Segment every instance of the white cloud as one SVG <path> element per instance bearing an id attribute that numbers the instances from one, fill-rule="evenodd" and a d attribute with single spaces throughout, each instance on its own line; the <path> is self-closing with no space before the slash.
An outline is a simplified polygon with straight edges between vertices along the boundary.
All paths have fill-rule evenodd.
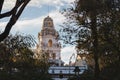
<path id="1" fill-rule="evenodd" d="M 68 3 L 74 2 L 76 0 L 66 0 L 68 1 L 64 0 L 65 1 Z"/>
<path id="2" fill-rule="evenodd" d="M 49 15 L 43 15 L 45 16 L 41 16 L 37 18 L 24 20 L 18 20 L 17 22 L 13 27 L 11 31 L 12 33 L 16 33 L 18 31 L 24 33 L 31 34 L 35 36 L 36 38 L 39 31 L 40 32 L 43 22 L 43 19 Z M 54 11 L 49 14 L 52 19 L 53 19 L 55 28 L 58 30 L 60 28 L 59 25 L 62 24 L 63 20 L 64 22 L 64 18 L 57 10 L 55 11 Z M 1 29 L 3 31 L 7 22 L 0 22 L 0 26 L 1 26 L 3 27 L 0 27 L 0 31 Z"/>
<path id="3" fill-rule="evenodd" d="M 59 29 L 61 24 L 64 22 L 65 18 L 58 10 L 56 10 L 52 12 L 48 15 L 53 19 L 55 26 L 55 27 L 58 31 Z"/>
<path id="4" fill-rule="evenodd" d="M 18 21 L 15 26 L 14 28 L 19 31 L 25 30 L 23 31 L 28 30 L 33 32 L 30 33 L 33 33 L 35 29 L 38 30 L 38 28 L 40 32 L 43 22 L 43 19 L 49 15 L 43 15 L 45 16 L 41 16 L 37 18 L 29 20 Z M 59 25 L 62 24 L 63 20 L 64 22 L 64 18 L 58 11 L 54 11 L 50 13 L 49 16 L 53 19 L 55 28 L 58 30 L 59 29 Z"/>
<path id="5" fill-rule="evenodd" d="M 34 19 L 26 20 L 18 20 L 14 26 L 12 28 L 10 32 L 13 34 L 14 34 L 19 31 L 21 33 L 30 34 L 35 36 L 36 38 L 39 31 L 40 32 L 42 24 L 42 21 L 44 17 L 42 16 Z M 3 31 L 5 27 L 5 24 L 6 26 L 7 22 L 0 22 L 0 27 L 1 25 L 0 30 L 2 30 Z"/>
<path id="6" fill-rule="evenodd" d="M 4 1 L 3 10 L 10 9 L 13 7 L 14 7 L 16 0 L 11 0 L 13 1 L 9 0 L 6 0 Z"/>
<path id="7" fill-rule="evenodd" d="M 32 1 L 28 4 L 31 6 L 36 6 L 37 5 L 38 6 L 46 4 L 47 5 L 54 6 L 58 6 L 56 7 L 60 6 L 67 5 L 63 3 L 65 3 L 69 4 L 70 3 L 74 1 L 75 0 L 30 0 Z"/>
<path id="8" fill-rule="evenodd" d="M 28 6 L 37 7 L 41 7 L 42 5 L 46 5 L 50 6 L 59 7 L 70 3 L 74 1 L 75 0 L 31 0 L 29 4 L 28 5 Z M 3 8 L 3 10 L 10 9 L 13 7 L 14 7 L 16 0 L 5 0 Z M 64 4 L 65 3 L 67 4 Z"/>
<path id="9" fill-rule="evenodd" d="M 36 7 L 40 7 L 45 4 L 50 5 L 57 5 L 59 0 L 53 0 L 55 1 L 51 0 L 31 0 L 28 4 L 28 6 L 30 6 L 34 7 L 32 6 Z M 3 8 L 4 10 L 8 9 L 12 9 L 10 8 L 14 7 L 16 0 L 5 0 Z M 61 5 L 61 2 L 60 3 Z M 49 4 L 50 3 L 52 4 Z"/>

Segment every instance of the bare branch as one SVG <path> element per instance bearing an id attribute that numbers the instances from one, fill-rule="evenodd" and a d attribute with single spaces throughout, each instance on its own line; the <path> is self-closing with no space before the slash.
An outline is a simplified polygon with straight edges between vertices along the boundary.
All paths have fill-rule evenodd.
<path id="1" fill-rule="evenodd" d="M 11 16 L 12 12 L 13 14 L 14 9 L 14 7 L 11 11 L 1 14 L 0 13 L 0 18 L 3 18 Z"/>
<path id="2" fill-rule="evenodd" d="M 8 12 L 9 13 L 9 15 L 8 14 L 6 14 L 7 16 L 11 16 L 10 20 L 9 20 L 8 24 L 6 25 L 4 32 L 2 34 L 0 34 L 0 42 L 3 41 L 8 36 L 13 25 L 14 25 L 22 13 L 27 4 L 29 3 L 30 0 L 22 0 L 21 2 L 18 0 L 16 1 L 15 7 L 12 9 L 11 13 Z M 10 15 L 11 14 L 11 15 Z"/>

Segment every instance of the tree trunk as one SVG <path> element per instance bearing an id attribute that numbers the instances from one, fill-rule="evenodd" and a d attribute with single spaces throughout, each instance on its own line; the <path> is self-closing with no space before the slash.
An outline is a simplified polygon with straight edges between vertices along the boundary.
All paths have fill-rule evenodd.
<path id="1" fill-rule="evenodd" d="M 95 11 L 92 11 L 90 16 L 91 18 L 91 29 L 93 41 L 93 51 L 95 64 L 94 76 L 95 80 L 99 80 L 99 75 L 100 71 L 99 67 L 99 63 L 98 58 L 99 60 L 98 53 L 99 55 L 98 46 L 98 35 L 97 30 L 96 19 L 96 15 Z"/>
<path id="2" fill-rule="evenodd" d="M 14 24 L 13 22 L 13 24 L 9 22 L 6 27 L 3 33 L 0 34 L 0 42 L 4 40 L 9 34 L 11 29 Z"/>

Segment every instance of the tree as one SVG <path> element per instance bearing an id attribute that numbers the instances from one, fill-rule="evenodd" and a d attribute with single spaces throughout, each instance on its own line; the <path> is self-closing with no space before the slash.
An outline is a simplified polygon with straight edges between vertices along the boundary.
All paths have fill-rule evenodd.
<path id="1" fill-rule="evenodd" d="M 30 0 L 16 0 L 16 4 L 15 5 L 10 11 L 3 13 L 2 12 L 2 8 L 4 4 L 4 1 L 6 0 L 0 0 L 0 19 L 8 17 L 10 17 L 10 19 L 7 24 L 4 31 L 2 31 L 4 32 L 0 34 L 0 42 L 4 40 L 9 34 L 12 27 L 16 22 L 19 18 L 27 4 L 28 4 Z"/>
<path id="2" fill-rule="evenodd" d="M 120 1 L 118 0 L 76 0 L 71 7 L 66 9 L 63 11 L 63 15 L 66 17 L 66 21 L 62 27 L 63 27 L 62 32 L 66 32 L 61 34 L 63 34 L 62 38 L 64 39 L 66 43 L 71 43 L 71 44 L 75 43 L 77 45 L 76 47 L 79 52 L 82 49 L 86 50 L 90 53 L 89 54 L 93 53 L 93 57 L 95 64 L 95 68 L 94 72 L 95 80 L 97 80 L 99 79 L 100 69 L 99 60 L 101 55 L 105 55 L 108 51 L 105 49 L 106 50 L 102 50 L 105 48 L 109 48 L 109 51 L 111 48 L 111 51 L 114 52 L 112 48 L 114 46 L 111 45 L 115 45 L 114 41 L 116 41 L 116 40 L 111 41 L 111 36 L 112 35 L 112 37 L 114 32 L 114 35 L 116 31 L 115 29 L 119 30 L 114 26 L 114 27 L 111 27 L 110 24 L 118 25 L 119 19 L 115 19 L 117 18 L 115 16 L 119 17 L 120 11 Z M 113 46 L 111 47 L 109 45 L 109 43 L 114 43 L 110 45 Z M 117 45 L 119 39 L 116 37 L 117 41 Z M 110 34 L 109 36 L 105 33 L 110 33 Z M 113 22 L 111 21 L 116 20 Z M 112 34 L 111 34 L 111 32 L 112 30 Z M 119 33 L 119 31 L 116 32 Z M 117 24 L 116 22 L 117 20 Z M 114 30 L 112 29 L 114 28 Z M 111 31 L 109 31 L 110 29 Z M 115 14 L 116 13 L 118 14 Z M 117 46 L 116 47 L 117 49 Z"/>
<path id="3" fill-rule="evenodd" d="M 14 35 L 9 35 L 5 40 L 0 43 L 1 47 L 0 45 L 0 69 L 1 67 L 0 72 L 0 77 L 1 75 L 0 79 L 4 80 L 17 79 L 17 80 L 20 78 L 18 77 L 22 75 L 19 74 L 19 75 L 16 74 L 21 72 L 22 72 L 26 70 L 26 71 L 29 70 L 27 71 L 31 70 L 32 72 L 33 68 L 33 61 L 34 63 L 33 56 L 33 52 L 29 49 L 35 45 L 35 41 L 33 37 L 30 35 L 24 35 L 16 34 L 13 36 Z M 16 72 L 17 70 L 17 73 Z"/>
<path id="4" fill-rule="evenodd" d="M 50 66 L 49 62 L 48 64 L 48 59 L 47 55 L 43 52 L 39 53 L 41 54 L 40 58 L 35 60 L 36 67 L 38 68 L 40 77 L 39 76 L 38 80 L 40 79 L 41 80 L 45 79 L 46 80 L 52 80 L 48 72 L 48 70 Z"/>
<path id="5" fill-rule="evenodd" d="M 0 43 L 0 80 L 12 80 L 10 79 L 17 80 L 41 80 L 39 79 L 43 80 L 43 79 L 47 80 L 51 80 L 51 78 L 49 74 L 48 73 L 49 66 L 47 58 L 47 56 L 43 55 L 40 59 L 36 59 L 34 58 L 34 54 L 31 49 L 32 48 L 34 47 L 36 43 L 33 36 L 29 35 L 18 34 L 18 33 L 14 35 L 9 35 L 5 40 Z"/>

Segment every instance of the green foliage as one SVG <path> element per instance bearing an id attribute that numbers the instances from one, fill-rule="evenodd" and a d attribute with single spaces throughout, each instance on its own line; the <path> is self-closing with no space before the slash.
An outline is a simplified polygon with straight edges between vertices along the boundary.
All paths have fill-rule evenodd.
<path id="1" fill-rule="evenodd" d="M 111 63 L 105 67 L 101 70 L 101 74 L 100 75 L 102 79 L 111 80 L 120 80 L 120 71 L 119 66 L 120 68 L 120 62 L 118 61 L 113 62 L 115 63 Z"/>
<path id="2" fill-rule="evenodd" d="M 62 11 L 62 13 L 66 18 L 66 22 L 63 23 L 61 31 L 62 37 L 65 43 L 75 44 L 78 52 L 82 50 L 85 50 L 89 52 L 89 54 L 84 55 L 90 58 L 88 59 L 90 62 L 92 57 L 94 60 L 94 67 L 95 75 L 99 80 L 99 70 L 101 70 L 111 64 L 113 64 L 118 61 L 120 61 L 120 22 L 120 1 L 118 0 L 75 0 L 75 2 L 68 8 Z M 117 65 L 116 63 L 115 65 Z"/>
<path id="3" fill-rule="evenodd" d="M 2 42 L 0 44 L 0 80 L 41 80 L 45 79 L 47 80 L 51 80 L 51 79 L 48 73 L 47 74 L 48 68 L 48 64 L 41 60 L 34 59 L 33 57 L 34 53 L 32 52 L 30 48 L 32 48 L 35 44 L 37 42 L 35 42 L 33 37 L 29 35 L 25 35 L 25 36 L 20 34 L 16 34 L 15 36 L 11 35 Z"/>
<path id="4" fill-rule="evenodd" d="M 80 79 L 83 80 L 93 80 L 94 78 L 93 72 L 94 73 L 92 70 L 89 69 L 87 70 L 82 74 L 80 75 Z"/>

